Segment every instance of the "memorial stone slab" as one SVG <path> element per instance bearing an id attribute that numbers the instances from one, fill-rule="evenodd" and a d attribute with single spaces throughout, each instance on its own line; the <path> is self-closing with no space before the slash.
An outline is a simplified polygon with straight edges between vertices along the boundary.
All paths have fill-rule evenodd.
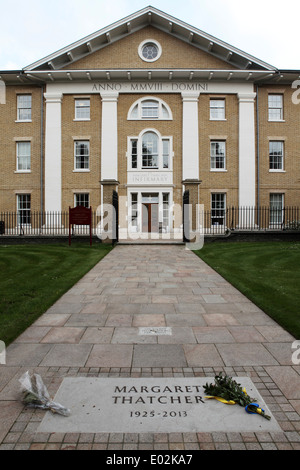
<path id="1" fill-rule="evenodd" d="M 206 383 L 212 383 L 215 379 L 206 377 L 192 378 L 90 378 L 82 377 L 76 378 L 66 377 L 53 400 L 70 409 L 72 414 L 67 418 L 47 411 L 38 429 L 38 432 L 48 432 L 111 433 L 116 432 L 127 433 L 214 432 L 255 432 L 259 431 L 274 432 L 282 430 L 249 377 L 235 378 L 252 398 L 256 398 L 257 402 L 271 418 L 270 422 L 261 416 L 247 413 L 244 408 L 238 405 L 229 405 L 221 403 L 213 399 L 206 399 L 203 387 Z"/>

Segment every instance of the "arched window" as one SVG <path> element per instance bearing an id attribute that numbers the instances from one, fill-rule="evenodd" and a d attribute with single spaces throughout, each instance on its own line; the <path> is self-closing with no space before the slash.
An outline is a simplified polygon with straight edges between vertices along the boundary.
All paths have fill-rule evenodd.
<path id="1" fill-rule="evenodd" d="M 128 157 L 129 155 L 128 168 L 130 170 L 164 169 L 166 170 L 171 169 L 171 160 L 172 137 L 162 137 L 155 129 L 146 129 L 137 137 L 130 137 L 129 140 Z"/>
<path id="2" fill-rule="evenodd" d="M 158 135 L 153 132 L 147 132 L 143 135 L 142 140 L 142 168 L 158 168 Z"/>
<path id="3" fill-rule="evenodd" d="M 143 98 L 134 103 L 131 107 L 128 113 L 128 120 L 173 120 L 172 113 L 169 107 L 166 103 L 159 99 L 151 97 Z"/>

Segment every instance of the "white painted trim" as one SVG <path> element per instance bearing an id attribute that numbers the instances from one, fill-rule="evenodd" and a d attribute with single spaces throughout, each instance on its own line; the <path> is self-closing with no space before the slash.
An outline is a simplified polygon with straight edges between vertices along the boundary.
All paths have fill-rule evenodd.
<path id="1" fill-rule="evenodd" d="M 138 52 L 139 56 L 143 61 L 152 63 L 153 62 L 157 61 L 161 56 L 162 52 L 162 48 L 160 44 L 157 40 L 151 39 L 147 39 L 143 41 L 142 42 L 138 48 Z M 143 48 L 147 43 L 151 44 L 152 43 L 157 47 L 158 51 L 158 53 L 156 57 L 152 59 L 148 59 L 144 57 L 142 52 L 143 50 Z"/>
<path id="2" fill-rule="evenodd" d="M 256 93 L 244 93 L 238 95 L 239 103 L 239 206 L 242 207 L 246 206 L 250 207 L 254 207 L 256 203 L 255 188 L 256 184 L 255 179 L 256 179 L 255 142 L 255 107 L 254 105 Z"/>
<path id="3" fill-rule="evenodd" d="M 135 234 L 137 238 L 145 238 L 147 232 L 142 232 L 142 193 L 157 193 L 159 198 L 159 222 L 163 222 L 163 193 L 169 193 L 169 232 L 165 233 L 173 233 L 173 208 L 174 204 L 173 197 L 173 188 L 166 186 L 141 186 L 137 187 L 133 186 L 128 186 L 127 189 L 127 231 L 131 234 Z M 138 215 L 137 231 L 130 231 L 131 213 L 131 193 L 138 193 L 138 201 L 137 205 Z M 122 238 L 128 238 L 126 236 Z"/>
<path id="4" fill-rule="evenodd" d="M 145 128 L 140 132 L 138 136 L 127 136 L 127 150 L 126 154 L 127 162 L 127 171 L 134 172 L 145 172 L 149 171 L 154 172 L 173 172 L 173 160 L 174 156 L 173 143 L 173 136 L 163 136 L 159 131 L 154 128 Z M 158 148 L 158 168 L 142 168 L 142 141 L 143 135 L 148 132 L 154 132 L 158 137 L 159 141 Z M 137 155 L 137 168 L 135 169 L 131 168 L 131 140 L 138 140 Z M 163 168 L 163 140 L 169 140 L 170 147 L 169 150 L 169 168 Z"/>
<path id="5" fill-rule="evenodd" d="M 182 136 L 182 180 L 191 179 L 199 179 L 199 135 L 198 112 L 198 102 L 200 93 L 182 93 L 183 109 Z"/>
<path id="6" fill-rule="evenodd" d="M 164 101 L 157 97 L 147 95 L 147 96 L 139 99 L 133 103 L 128 112 L 127 119 L 128 120 L 134 120 L 132 121 L 140 120 L 144 121 L 151 120 L 149 121 L 173 120 L 173 115 L 171 109 L 168 104 Z M 144 101 L 148 101 L 151 100 L 158 102 L 159 107 L 158 112 L 158 118 L 143 118 L 141 113 L 142 103 Z M 169 118 L 162 117 L 162 104 L 166 108 L 169 114 Z M 135 118 L 131 116 L 133 110 L 137 105 L 138 107 L 138 117 Z"/>
<path id="7" fill-rule="evenodd" d="M 62 209 L 62 182 L 61 159 L 61 114 L 62 92 L 47 92 L 44 95 L 46 102 L 46 117 L 45 140 L 45 211 L 56 211 L 60 212 Z"/>
<path id="8" fill-rule="evenodd" d="M 201 93 L 216 94 L 241 94 L 252 93 L 254 88 L 253 83 L 235 82 L 228 82 L 224 80 L 219 82 L 200 80 L 180 80 L 176 81 L 172 80 L 167 81 L 161 80 L 149 80 L 148 82 L 135 80 L 121 81 L 95 80 L 91 81 L 87 80 L 83 82 L 78 82 L 74 81 L 65 83 L 57 81 L 47 85 L 47 90 L 52 93 L 65 94 L 98 94 L 112 97 L 121 93 L 139 94 L 158 93 L 182 93 L 197 94 Z"/>
<path id="9" fill-rule="evenodd" d="M 109 93 L 100 93 L 102 100 L 102 124 L 101 147 L 101 180 L 118 180 L 118 146 L 117 105 L 119 93 L 117 92 L 111 92 Z"/>
<path id="10" fill-rule="evenodd" d="M 151 6 L 148 6 L 114 23 L 91 34 L 33 63 L 26 66 L 23 70 L 28 71 L 37 68 L 65 55 L 69 52 L 74 55 L 77 60 L 79 57 L 75 55 L 76 49 L 82 49 L 83 44 L 87 46 L 89 53 L 93 52 L 91 43 L 101 37 L 108 37 L 113 41 L 118 40 L 124 36 L 124 26 L 128 27 L 125 35 L 129 36 L 131 32 L 149 24 L 149 14 L 153 24 L 158 26 L 158 28 L 166 31 L 172 35 L 172 30 L 176 25 L 176 29 L 180 31 L 179 37 L 182 41 L 189 42 L 189 38 L 191 34 L 196 37 L 199 36 L 206 42 L 216 44 L 221 52 L 221 57 L 225 62 L 229 52 L 233 53 L 239 60 L 243 62 L 247 60 L 267 70 L 277 70 L 275 67 L 262 61 L 251 55 L 211 35 Z M 106 45 L 111 44 L 107 40 Z M 170 32 L 170 23 L 172 26 Z M 174 36 L 178 37 L 178 33 Z"/>

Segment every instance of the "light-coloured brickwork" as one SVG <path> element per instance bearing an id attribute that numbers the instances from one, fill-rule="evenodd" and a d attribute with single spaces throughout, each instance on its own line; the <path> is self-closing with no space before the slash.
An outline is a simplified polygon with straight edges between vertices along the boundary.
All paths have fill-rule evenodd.
<path id="1" fill-rule="evenodd" d="M 100 191 L 101 169 L 101 100 L 100 95 L 96 95 L 64 95 L 62 105 L 62 210 L 67 211 L 69 206 L 74 207 L 74 194 L 79 193 L 89 193 L 90 204 L 95 211 L 101 202 Z M 89 165 L 89 169 L 85 171 L 76 170 L 75 166 L 74 151 L 75 141 L 88 141 L 90 146 Z M 84 96 L 90 98 L 90 121 L 75 121 L 75 98 Z"/>
<path id="2" fill-rule="evenodd" d="M 135 33 L 125 37 L 113 44 L 89 55 L 65 68 L 78 70 L 91 69 L 103 69 L 130 68 L 148 68 L 152 69 L 156 68 L 173 69 L 179 68 L 212 69 L 233 69 L 232 65 L 225 63 L 206 52 L 200 51 L 196 48 L 153 27 L 148 26 Z M 147 39 L 153 39 L 157 41 L 161 44 L 163 50 L 160 58 L 154 62 L 146 62 L 139 57 L 138 50 L 140 43 Z"/>
<path id="3" fill-rule="evenodd" d="M 226 194 L 226 200 L 227 206 L 238 206 L 239 170 L 239 130 L 238 126 L 239 112 L 237 95 L 217 95 L 201 94 L 199 102 L 199 178 L 202 182 L 200 188 L 200 203 L 204 205 L 204 210 L 209 210 L 211 206 L 211 193 L 216 192 L 222 192 Z M 210 146 L 211 141 L 225 141 L 226 147 L 226 157 L 225 170 L 212 170 L 210 156 L 211 151 Z M 210 120 L 210 99 L 216 99 L 221 98 L 225 99 L 225 121 Z"/>
<path id="4" fill-rule="evenodd" d="M 6 86 L 6 104 L 0 105 L 0 142 L 1 146 L 0 155 L 1 166 L 0 179 L 0 211 L 9 211 L 16 212 L 17 208 L 17 194 L 31 194 L 31 209 L 37 211 L 41 210 L 41 195 L 40 191 L 41 185 L 41 88 L 36 86 Z M 31 142 L 31 168 L 30 172 L 17 171 L 17 142 Z M 18 122 L 17 117 L 17 94 L 30 94 L 32 97 L 32 109 L 31 122 Z"/>
<path id="5" fill-rule="evenodd" d="M 260 205 L 269 206 L 270 197 L 270 193 L 280 193 L 284 194 L 284 202 L 285 206 L 300 206 L 300 136 L 299 132 L 300 112 L 300 105 L 294 104 L 292 100 L 293 89 L 289 86 L 271 85 L 266 85 L 259 88 L 258 100 L 259 104 L 259 169 Z M 284 151 L 283 171 L 270 171 L 269 162 L 269 141 L 283 141 Z M 268 94 L 279 94 L 283 95 L 283 122 L 273 122 L 268 119 Z"/>

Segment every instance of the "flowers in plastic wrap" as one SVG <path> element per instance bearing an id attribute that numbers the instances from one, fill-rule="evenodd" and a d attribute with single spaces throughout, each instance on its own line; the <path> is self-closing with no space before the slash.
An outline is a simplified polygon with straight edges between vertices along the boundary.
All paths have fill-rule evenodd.
<path id="1" fill-rule="evenodd" d="M 41 376 L 37 374 L 30 376 L 28 371 L 22 375 L 22 376 L 19 380 L 21 384 L 22 400 L 25 405 L 29 407 L 39 408 L 49 410 L 55 413 L 62 415 L 66 417 L 70 415 L 70 410 L 60 404 L 55 402 L 51 400 L 47 389 L 43 382 Z"/>

